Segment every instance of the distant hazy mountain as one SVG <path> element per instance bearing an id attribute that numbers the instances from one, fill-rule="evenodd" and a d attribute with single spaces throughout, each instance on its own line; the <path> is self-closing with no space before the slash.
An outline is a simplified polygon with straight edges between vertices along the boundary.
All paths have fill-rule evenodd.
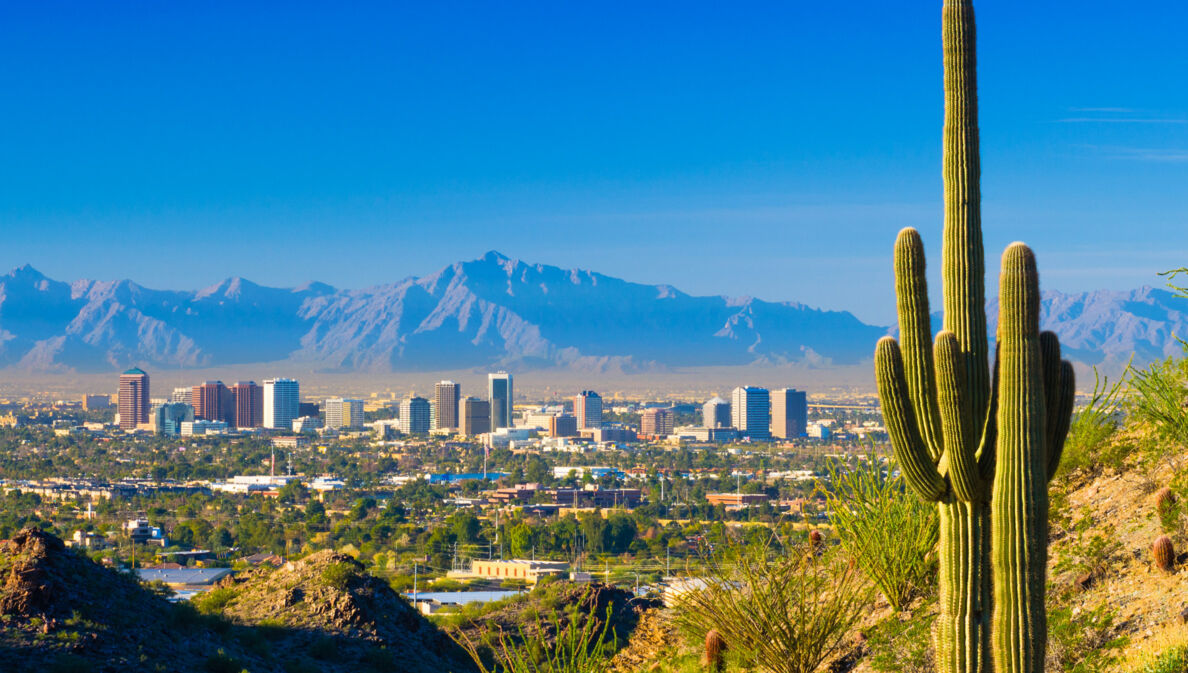
<path id="1" fill-rule="evenodd" d="M 1182 352 L 1175 336 L 1188 339 L 1188 300 L 1177 297 L 1167 290 L 1149 287 L 1130 291 L 1098 291 L 1069 294 L 1052 291 L 1044 292 L 1041 308 L 1041 328 L 1055 331 L 1059 335 L 1065 356 L 1087 365 L 1124 365 L 1134 353 L 1135 364 L 1141 364 Z M 995 330 L 998 311 L 997 300 L 991 300 L 988 307 L 991 334 Z"/>
<path id="2" fill-rule="evenodd" d="M 822 367 L 859 363 L 870 358 L 875 342 L 888 328 L 864 324 L 847 312 L 823 311 L 792 302 L 774 303 L 748 298 L 694 297 L 666 285 L 641 285 L 587 271 L 526 264 L 491 251 L 481 259 L 453 264 L 430 276 L 357 290 L 341 290 L 316 282 L 293 289 L 264 287 L 236 277 L 200 291 L 158 291 L 128 281 L 53 281 L 27 265 L 0 277 L 0 366 L 33 371 L 103 372 L 136 364 L 159 368 L 194 368 L 281 361 L 306 363 L 324 371 L 429 371 L 475 367 L 555 367 L 628 372 L 677 367 L 799 363 Z M 1188 335 L 1188 302 L 1159 289 L 1144 288 L 1130 292 L 1045 293 L 1043 324 L 1059 333 L 1070 357 L 1085 364 L 1125 362 L 1133 351 L 1141 362 L 1178 352 L 1172 333 Z M 989 314 L 996 318 L 997 306 L 991 301 Z"/>
<path id="3" fill-rule="evenodd" d="M 587 271 L 526 264 L 493 252 L 477 260 L 453 264 L 432 275 L 359 290 L 340 290 L 318 283 L 290 289 L 264 287 L 236 277 L 197 292 L 151 290 L 132 282 L 54 281 L 25 265 L 0 278 L 0 366 L 39 371 L 108 371 L 135 363 L 160 368 L 193 368 L 287 360 L 310 363 L 328 371 L 425 371 L 479 366 L 568 367 L 630 371 L 669 367 L 801 362 L 826 366 L 865 360 L 885 328 L 864 324 L 847 312 L 822 311 L 796 303 L 770 303 L 749 298 L 693 297 L 668 286 L 641 285 Z"/>

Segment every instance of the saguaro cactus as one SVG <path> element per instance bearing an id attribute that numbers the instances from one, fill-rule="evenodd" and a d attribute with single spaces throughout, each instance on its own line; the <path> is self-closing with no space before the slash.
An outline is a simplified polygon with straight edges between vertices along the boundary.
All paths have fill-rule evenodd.
<path id="1" fill-rule="evenodd" d="M 1013 280 L 1002 292 L 999 335 L 1004 381 L 1011 391 L 999 405 L 998 363 L 991 369 L 985 315 L 984 269 L 980 209 L 974 13 L 971 0 L 946 0 L 943 12 L 945 87 L 944 165 L 945 217 L 942 268 L 944 311 L 943 330 L 932 340 L 922 240 L 914 228 L 901 231 L 895 245 L 895 276 L 901 344 L 887 336 L 876 347 L 876 377 L 888 432 L 907 481 L 922 498 L 938 503 L 941 526 L 939 557 L 940 612 L 934 633 L 939 673 L 983 673 L 991 670 L 991 618 L 994 594 L 991 583 L 991 499 L 995 498 L 994 540 L 1019 544 L 1008 553 L 1027 559 L 1026 565 L 998 567 L 994 587 L 1009 587 L 1022 593 L 1003 598 L 1003 608 L 994 612 L 996 626 L 1022 622 L 1029 626 L 995 640 L 995 658 L 1005 671 L 1042 671 L 1045 628 L 1043 616 L 1043 562 L 1046 558 L 1047 516 L 1046 484 L 1059 461 L 1072 405 L 1072 368 L 1059 360 L 1059 344 L 1054 335 L 1038 331 L 1038 285 L 1033 256 L 1024 246 L 1013 246 L 1006 251 Z M 997 454 L 1008 454 L 1000 467 Z"/>
<path id="2" fill-rule="evenodd" d="M 1039 331 L 1040 292 L 1034 254 L 1024 243 L 1014 243 L 1004 252 L 1000 280 L 1000 312 L 998 335 L 1000 378 L 998 385 L 997 441 L 991 509 L 994 598 L 993 640 L 995 668 L 1000 673 L 1043 673 L 1047 639 L 1045 594 L 1048 536 L 1048 482 L 1058 466 L 1073 403 L 1073 371 L 1070 363 L 1060 360 L 1060 347 L 1055 334 Z"/>

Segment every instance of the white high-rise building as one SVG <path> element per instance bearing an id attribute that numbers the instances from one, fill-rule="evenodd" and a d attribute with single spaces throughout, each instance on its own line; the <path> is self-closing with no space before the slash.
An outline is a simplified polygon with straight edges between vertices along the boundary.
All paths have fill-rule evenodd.
<path id="1" fill-rule="evenodd" d="M 177 403 L 192 404 L 192 387 L 188 386 L 184 387 L 175 387 L 172 391 L 170 399 L 170 403 Z"/>
<path id="2" fill-rule="evenodd" d="M 325 427 L 329 429 L 338 429 L 342 428 L 355 429 L 364 427 L 364 402 L 360 399 L 333 398 L 325 401 Z"/>
<path id="3" fill-rule="evenodd" d="M 264 404 L 263 417 L 264 427 L 274 429 L 291 430 L 293 420 L 298 418 L 300 396 L 299 381 L 291 379 L 279 378 L 264 380 Z"/>
<path id="4" fill-rule="evenodd" d="M 703 404 L 702 409 L 702 425 L 707 428 L 720 428 L 731 427 L 733 422 L 731 412 L 731 402 L 716 396 Z"/>
<path id="5" fill-rule="evenodd" d="M 740 434 L 755 440 L 765 441 L 770 439 L 770 420 L 771 412 L 769 391 L 764 388 L 748 386 L 733 389 L 731 407 L 733 424 Z"/>
<path id="6" fill-rule="evenodd" d="M 488 380 L 488 400 L 490 404 L 490 424 L 492 429 L 514 427 L 514 401 L 513 376 L 505 372 L 489 373 Z"/>
<path id="7" fill-rule="evenodd" d="M 461 397 L 460 390 L 460 385 L 452 381 L 443 381 L 435 384 L 434 403 L 435 415 L 433 429 L 455 429 L 459 427 L 459 410 Z"/>

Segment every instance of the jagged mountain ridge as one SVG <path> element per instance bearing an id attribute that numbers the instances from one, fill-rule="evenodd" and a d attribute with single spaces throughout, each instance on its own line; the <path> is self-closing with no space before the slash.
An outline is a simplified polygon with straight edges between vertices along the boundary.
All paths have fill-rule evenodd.
<path id="1" fill-rule="evenodd" d="M 628 372 L 673 367 L 800 363 L 823 367 L 864 362 L 886 328 L 865 324 L 848 312 L 819 310 L 794 302 L 767 302 L 747 297 L 691 296 L 670 286 L 634 283 L 589 271 L 526 263 L 492 252 L 478 259 L 452 264 L 431 275 L 360 289 L 339 289 L 316 282 L 293 288 L 271 288 L 236 277 L 198 291 L 153 290 L 129 281 L 53 281 L 27 265 L 0 277 L 0 366 L 32 371 L 104 372 L 136 364 L 158 368 L 196 368 L 283 361 L 300 362 L 324 371 L 429 371 L 475 367 L 564 367 Z M 1044 327 L 1058 331 L 1070 356 L 1085 364 L 1124 361 L 1135 351 L 1140 362 L 1173 353 L 1179 348 L 1171 333 L 1188 334 L 1188 304 L 1162 289 L 1144 288 L 1130 292 L 1044 293 Z M 998 310 L 991 300 L 988 313 L 993 320 Z"/>
<path id="2" fill-rule="evenodd" d="M 160 368 L 192 368 L 279 361 L 307 362 L 326 371 L 423 371 L 484 366 L 611 368 L 627 371 L 674 366 L 735 365 L 763 362 L 857 363 L 868 356 L 869 346 L 885 329 L 864 324 L 848 312 L 823 311 L 795 303 L 770 303 L 750 298 L 694 297 L 669 286 L 633 283 L 588 271 L 525 263 L 492 252 L 479 259 L 453 264 L 431 275 L 363 289 L 340 290 L 317 282 L 293 289 L 263 287 L 238 277 L 194 292 L 151 290 L 128 280 L 56 282 L 26 265 L 0 278 L 0 366 L 35 371 L 108 371 L 134 363 Z"/>

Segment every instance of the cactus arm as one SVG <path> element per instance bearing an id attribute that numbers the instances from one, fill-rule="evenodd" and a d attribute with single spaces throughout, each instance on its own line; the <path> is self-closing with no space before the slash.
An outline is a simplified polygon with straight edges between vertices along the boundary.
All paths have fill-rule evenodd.
<path id="1" fill-rule="evenodd" d="M 1047 438 L 1048 454 L 1048 479 L 1052 480 L 1060 463 L 1065 442 L 1069 431 L 1075 398 L 1075 373 L 1070 362 L 1062 360 L 1060 368 L 1058 399 L 1053 416 L 1053 407 L 1049 405 L 1048 412 Z"/>
<path id="2" fill-rule="evenodd" d="M 909 396 L 909 388 L 904 371 L 903 359 L 898 343 L 892 337 L 883 337 L 877 344 L 875 357 L 876 377 L 882 409 L 889 436 L 898 461 L 908 482 L 921 498 L 930 501 L 940 501 L 946 490 L 946 485 L 937 470 L 917 426 Z"/>
<path id="3" fill-rule="evenodd" d="M 996 673 L 1044 673 L 1047 633 L 1045 598 L 1048 530 L 1046 425 L 1047 408 L 1044 393 L 1039 327 L 1039 293 L 1035 259 L 1030 249 L 1020 243 L 1011 244 L 1003 254 L 1000 293 L 999 341 L 1001 352 L 996 460 L 991 507 L 994 617 L 990 633 Z"/>
<path id="4" fill-rule="evenodd" d="M 945 215 L 943 243 L 944 327 L 955 334 L 965 356 L 971 408 L 976 418 L 984 418 L 989 405 L 990 392 L 989 355 L 985 312 L 984 261 L 980 214 L 980 171 L 976 63 L 976 31 L 972 0 L 946 0 L 943 9 L 944 72 L 945 81 L 944 150 L 943 164 Z"/>
<path id="5" fill-rule="evenodd" d="M 945 451 L 941 472 L 948 474 L 954 493 L 959 500 L 968 502 L 980 500 L 983 496 L 983 486 L 973 452 L 975 425 L 966 386 L 964 361 L 957 338 L 952 332 L 942 331 L 938 334 L 934 349 L 940 413 L 944 435 L 944 445 L 949 448 Z"/>
<path id="6" fill-rule="evenodd" d="M 934 463 L 939 461 L 943 453 L 943 435 L 935 391 L 935 375 L 932 349 L 931 322 L 927 289 L 925 257 L 923 243 L 917 229 L 909 227 L 900 231 L 895 244 L 894 263 L 898 318 L 904 365 L 910 399 L 920 434 L 926 445 Z"/>

